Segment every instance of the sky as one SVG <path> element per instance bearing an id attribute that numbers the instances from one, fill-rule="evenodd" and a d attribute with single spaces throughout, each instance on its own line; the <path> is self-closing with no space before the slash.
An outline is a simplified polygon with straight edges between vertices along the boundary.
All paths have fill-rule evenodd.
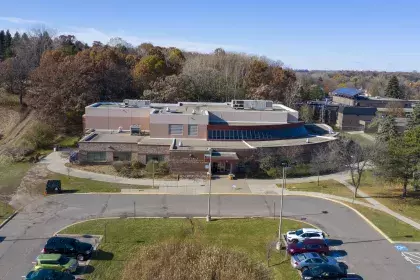
<path id="1" fill-rule="evenodd" d="M 288 67 L 296 69 L 344 70 L 420 71 L 420 0 L 410 0 L 390 1 L 384 0 L 353 0 L 349 1 L 333 0 L 176 0 L 117 0 L 83 0 L 61 1 L 39 0 L 3 1 L 0 12 L 0 29 L 6 29 L 24 31 L 43 26 L 57 34 L 73 34 L 80 40 L 89 44 L 96 40 L 106 43 L 111 37 L 120 37 L 134 45 L 147 42 L 162 46 L 172 46 L 191 51 L 210 52 L 219 47 L 229 51 L 240 52 L 263 56 L 276 60 L 280 60 Z"/>

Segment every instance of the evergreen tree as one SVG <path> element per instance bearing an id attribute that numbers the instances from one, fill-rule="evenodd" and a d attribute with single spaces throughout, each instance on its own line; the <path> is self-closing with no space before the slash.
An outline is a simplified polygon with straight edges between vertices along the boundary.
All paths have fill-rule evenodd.
<path id="1" fill-rule="evenodd" d="M 0 60 L 1 62 L 4 58 L 5 48 L 5 34 L 4 30 L 1 30 L 0 33 Z"/>
<path id="2" fill-rule="evenodd" d="M 389 81 L 386 90 L 386 96 L 393 98 L 397 98 L 399 99 L 403 98 L 403 94 L 401 88 L 400 88 L 398 79 L 394 74 Z"/>
<path id="3" fill-rule="evenodd" d="M 420 103 L 418 103 L 413 109 L 413 111 L 408 121 L 408 126 L 407 124 L 408 129 L 411 129 L 415 127 L 420 126 Z"/>
<path id="4" fill-rule="evenodd" d="M 22 35 L 21 39 L 23 39 L 21 40 L 25 42 L 29 41 L 29 37 L 28 37 L 27 33 L 24 32 Z"/>
<path id="5" fill-rule="evenodd" d="M 386 143 L 393 139 L 398 135 L 396 127 L 395 118 L 392 116 L 387 116 L 378 120 L 378 133 L 375 139 L 379 142 Z"/>
<path id="6" fill-rule="evenodd" d="M 12 42 L 12 46 L 14 46 L 18 45 L 21 39 L 21 37 L 18 31 L 16 31 L 13 37 Z"/>
<path id="7" fill-rule="evenodd" d="M 12 57 L 12 37 L 8 29 L 5 34 L 4 45 L 4 59 Z"/>

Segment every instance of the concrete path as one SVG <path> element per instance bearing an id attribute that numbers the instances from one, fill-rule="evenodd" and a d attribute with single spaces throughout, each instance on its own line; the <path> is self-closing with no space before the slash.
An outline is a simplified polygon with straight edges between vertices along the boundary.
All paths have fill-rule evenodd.
<path id="1" fill-rule="evenodd" d="M 248 194 L 277 195 L 281 194 L 281 189 L 275 185 L 283 183 L 281 179 L 242 179 L 231 181 L 224 177 L 212 180 L 212 193 L 229 194 Z M 60 152 L 53 152 L 41 161 L 46 164 L 50 171 L 66 175 L 106 182 L 134 185 L 143 186 L 150 186 L 154 183 L 152 179 L 133 179 L 85 171 L 67 167 L 65 165 L 69 160 L 62 157 Z M 154 180 L 155 189 L 137 191 L 129 188 L 122 190 L 122 193 L 143 193 L 162 194 L 195 195 L 208 193 L 208 180 L 191 180 L 183 179 L 178 181 L 174 180 Z M 389 214 L 402 221 L 420 230 L 420 224 L 400 214 L 393 211 L 365 193 L 359 190 L 358 194 L 367 200 L 370 204 L 355 201 L 355 203 L 378 209 Z M 327 175 L 321 175 L 319 180 L 336 180 L 348 187 L 354 193 L 354 189 L 350 184 L 345 181 L 350 178 L 350 173 L 346 171 Z M 353 200 L 337 196 L 312 192 L 307 192 L 285 191 L 285 195 L 306 195 L 350 202 Z M 309 176 L 311 177 L 293 178 L 287 179 L 287 183 L 297 183 L 317 181 L 318 176 Z M 231 186 L 236 184 L 236 189 Z"/>
<path id="2" fill-rule="evenodd" d="M 388 214 L 393 216 L 398 219 L 410 225 L 419 230 L 420 230 L 420 224 L 390 209 L 382 204 L 381 203 L 364 192 L 360 190 L 358 190 L 357 195 L 358 193 L 358 197 L 362 197 L 366 200 L 377 209 L 382 211 Z M 343 184 L 348 188 L 354 193 L 354 189 L 352 185 L 348 183 L 345 179 L 341 178 L 336 180 Z"/>

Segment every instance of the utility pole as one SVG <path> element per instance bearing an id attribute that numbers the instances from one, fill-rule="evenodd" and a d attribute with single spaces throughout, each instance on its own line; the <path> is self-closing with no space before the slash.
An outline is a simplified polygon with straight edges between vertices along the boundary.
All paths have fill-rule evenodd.
<path id="1" fill-rule="evenodd" d="M 208 150 L 210 154 L 209 159 L 209 166 L 208 171 L 209 181 L 209 185 L 208 202 L 208 211 L 206 219 L 207 222 L 210 222 L 211 220 L 211 188 L 212 170 L 212 148 L 209 148 Z"/>
<path id="2" fill-rule="evenodd" d="M 152 162 L 152 174 L 153 178 L 152 176 L 153 180 L 152 187 L 154 190 L 155 184 L 155 165 L 156 161 L 154 159 Z"/>
<path id="3" fill-rule="evenodd" d="M 280 218 L 279 223 L 278 234 L 279 250 L 281 250 L 281 235 L 282 227 L 283 209 L 283 202 L 285 183 L 286 185 L 285 169 L 287 165 L 287 163 L 282 163 L 282 176 L 283 174 L 282 183 L 281 199 L 280 204 Z"/>

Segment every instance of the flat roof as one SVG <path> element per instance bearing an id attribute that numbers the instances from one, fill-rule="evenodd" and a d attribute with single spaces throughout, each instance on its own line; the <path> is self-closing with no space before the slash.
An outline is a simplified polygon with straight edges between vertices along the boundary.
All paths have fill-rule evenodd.
<path id="1" fill-rule="evenodd" d="M 142 137 L 143 136 L 132 135 L 128 132 L 124 132 L 120 133 L 116 132 L 95 132 L 91 134 L 82 138 L 80 142 L 95 142 L 126 143 L 138 143 Z"/>
<path id="2" fill-rule="evenodd" d="M 257 141 L 246 141 L 246 143 L 255 148 L 270 147 L 291 146 L 303 145 L 307 145 L 313 143 L 318 143 L 331 141 L 336 139 L 332 136 L 309 136 L 307 137 L 300 138 L 286 139 L 279 140 Z M 309 139 L 309 143 L 305 143 L 307 139 Z"/>

